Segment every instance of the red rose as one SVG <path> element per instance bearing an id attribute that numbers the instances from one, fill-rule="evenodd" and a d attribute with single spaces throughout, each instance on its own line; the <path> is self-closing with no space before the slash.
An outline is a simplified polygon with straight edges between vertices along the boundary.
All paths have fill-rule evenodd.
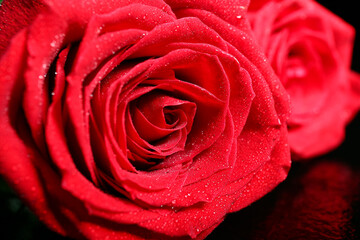
<path id="1" fill-rule="evenodd" d="M 290 0 L 270 1 L 256 0 L 251 2 L 249 15 L 254 34 L 290 96 L 292 104 L 292 114 L 289 121 L 289 139 L 290 147 L 295 158 L 308 158 L 323 154 L 333 149 L 341 143 L 344 137 L 345 127 L 358 111 L 360 106 L 360 76 L 350 70 L 352 50 L 353 50 L 354 29 L 342 20 L 314 1 L 310 0 Z"/>
<path id="2" fill-rule="evenodd" d="M 250 26 L 244 16 L 248 5 L 247 1 L 164 1 L 159 0 L 119 1 L 68 1 L 46 0 L 46 6 L 31 23 L 14 36 L 0 61 L 1 82 L 0 87 L 0 172 L 36 214 L 54 231 L 76 238 L 101 239 L 131 239 L 204 238 L 222 221 L 226 214 L 245 207 L 267 193 L 286 177 L 290 163 L 286 125 L 288 110 L 288 96 L 250 35 Z M 5 13 L 1 18 L 12 18 Z"/>

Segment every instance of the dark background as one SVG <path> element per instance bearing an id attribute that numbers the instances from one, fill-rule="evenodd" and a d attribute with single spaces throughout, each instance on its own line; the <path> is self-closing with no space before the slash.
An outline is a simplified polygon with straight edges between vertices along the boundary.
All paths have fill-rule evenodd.
<path id="1" fill-rule="evenodd" d="M 287 180 L 279 185 L 275 190 L 263 198 L 237 213 L 229 214 L 223 223 L 208 236 L 207 240 L 228 239 L 242 239 L 246 240 L 259 239 L 274 239 L 279 240 L 284 239 L 348 239 L 353 240 L 360 238 L 360 115 L 359 113 L 347 128 L 346 133 L 346 139 L 340 147 L 327 155 L 310 161 L 299 163 L 293 163 Z M 15 240 L 50 239 L 55 240 L 66 239 L 47 229 L 21 202 L 7 185 L 0 178 L 0 238 Z M 355 1 L 347 0 L 337 1 L 322 0 L 318 1 L 360 31 L 360 18 L 356 10 Z M 360 73 L 360 34 L 357 33 L 355 43 L 352 69 Z"/>

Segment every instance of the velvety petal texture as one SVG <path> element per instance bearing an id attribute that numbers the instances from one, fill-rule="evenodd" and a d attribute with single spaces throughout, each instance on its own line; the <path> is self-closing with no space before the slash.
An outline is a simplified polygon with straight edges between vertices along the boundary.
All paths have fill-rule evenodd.
<path id="1" fill-rule="evenodd" d="M 244 208 L 270 191 L 287 176 L 290 165 L 290 156 L 286 124 L 289 112 L 289 97 L 253 37 L 246 15 L 248 1 L 184 1 L 140 0 L 64 1 L 46 0 L 44 8 L 13 37 L 0 61 L 0 173 L 37 215 L 52 229 L 64 235 L 79 239 L 204 239 L 230 213 Z"/>
<path id="2" fill-rule="evenodd" d="M 40 12 L 46 7 L 41 0 L 35 0 L 31 1 L 27 0 L 19 0 L 15 1 L 11 0 L 9 1 L 2 1 L 0 7 L 0 27 L 1 31 L 0 40 L 0 56 L 2 55 L 10 41 L 10 40 L 18 31 L 27 26 L 32 22 L 39 12 Z"/>
<path id="3" fill-rule="evenodd" d="M 250 3 L 248 14 L 255 37 L 291 98 L 291 110 L 292 114 L 289 121 L 289 138 L 290 146 L 294 159 L 304 159 L 314 157 L 328 152 L 338 146 L 344 138 L 346 126 L 360 109 L 360 94 L 359 90 L 360 82 L 360 75 L 350 70 L 354 36 L 354 29 L 348 24 L 313 0 L 273 0 L 267 1 L 255 0 Z"/>

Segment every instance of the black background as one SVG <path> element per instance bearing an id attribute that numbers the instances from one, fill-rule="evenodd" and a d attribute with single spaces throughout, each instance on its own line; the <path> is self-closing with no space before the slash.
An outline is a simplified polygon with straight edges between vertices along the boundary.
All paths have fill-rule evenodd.
<path id="1" fill-rule="evenodd" d="M 273 191 L 263 198 L 237 213 L 229 214 L 223 223 L 208 236 L 207 240 L 226 239 L 339 239 L 360 239 L 360 115 L 359 113 L 347 128 L 346 133 L 346 139 L 340 147 L 327 155 L 307 162 L 293 163 L 288 178 Z M 0 238 L 16 240 L 45 239 L 67 239 L 47 229 L 20 201 L 4 181 L 0 180 Z M 360 31 L 360 18 L 355 10 L 356 8 L 355 1 L 347 0 L 337 1 L 321 0 L 320 3 Z M 360 73 L 360 34 L 357 33 L 355 42 L 352 68 Z M 319 203 L 313 203 L 314 199 L 319 197 L 315 192 L 314 196 L 308 193 L 307 189 L 319 189 L 324 198 L 320 198 Z M 326 211 L 325 215 L 334 211 L 338 214 L 333 219 L 328 217 L 321 218 L 321 211 Z M 320 211 L 320 218 L 312 216 L 306 211 L 316 211 Z M 336 174 L 332 176 L 328 176 L 329 169 L 335 170 Z M 347 175 L 342 178 L 342 171 Z"/>

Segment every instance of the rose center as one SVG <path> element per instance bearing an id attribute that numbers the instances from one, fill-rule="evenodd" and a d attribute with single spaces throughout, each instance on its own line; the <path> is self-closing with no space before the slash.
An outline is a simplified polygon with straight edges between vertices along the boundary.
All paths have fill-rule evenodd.
<path id="1" fill-rule="evenodd" d="M 134 100 L 129 104 L 126 122 L 128 157 L 136 167 L 141 169 L 148 168 L 158 163 L 174 153 L 184 150 L 188 133 L 190 132 L 196 110 L 196 106 L 194 103 L 173 97 L 168 93 L 156 89 L 150 91 Z"/>
<path id="2" fill-rule="evenodd" d="M 168 109 L 164 109 L 164 113 L 166 124 L 171 125 L 176 124 L 179 119 L 178 118 L 174 113 L 174 112 L 169 111 Z"/>

